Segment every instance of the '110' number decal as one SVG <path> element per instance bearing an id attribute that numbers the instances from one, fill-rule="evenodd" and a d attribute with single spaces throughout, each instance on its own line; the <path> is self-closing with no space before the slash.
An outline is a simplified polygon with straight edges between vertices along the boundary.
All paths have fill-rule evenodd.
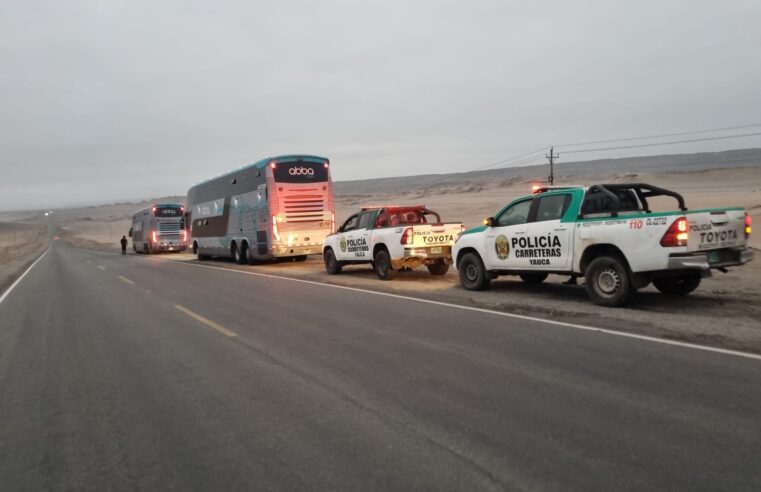
<path id="1" fill-rule="evenodd" d="M 629 228 L 632 229 L 642 229 L 645 221 L 637 219 L 639 220 L 631 220 L 629 223 Z"/>

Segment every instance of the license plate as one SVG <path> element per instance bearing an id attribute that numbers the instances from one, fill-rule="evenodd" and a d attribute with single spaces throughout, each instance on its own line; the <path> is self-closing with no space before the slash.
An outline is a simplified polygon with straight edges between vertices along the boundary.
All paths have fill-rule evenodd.
<path id="1" fill-rule="evenodd" d="M 442 252 L 442 247 L 431 247 L 430 249 L 430 253 L 433 254 L 441 254 Z"/>

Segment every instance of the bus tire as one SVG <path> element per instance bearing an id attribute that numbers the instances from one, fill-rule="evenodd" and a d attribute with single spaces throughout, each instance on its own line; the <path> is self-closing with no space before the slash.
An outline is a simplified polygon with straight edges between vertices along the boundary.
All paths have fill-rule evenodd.
<path id="1" fill-rule="evenodd" d="M 444 275 L 448 272 L 449 268 L 449 264 L 445 262 L 441 261 L 435 261 L 437 262 L 427 265 L 427 267 L 431 275 L 437 276 Z"/>
<path id="2" fill-rule="evenodd" d="M 332 249 L 333 248 L 326 248 L 323 254 L 325 268 L 328 274 L 335 275 L 340 274 L 342 270 L 342 266 L 340 262 L 338 262 Z"/>
<path id="3" fill-rule="evenodd" d="M 236 263 L 240 265 L 243 265 L 247 263 L 247 256 L 248 250 L 247 245 L 244 241 L 239 247 L 237 244 L 233 243 L 232 247 L 233 251 L 233 257 Z"/>
<path id="4" fill-rule="evenodd" d="M 392 280 L 396 275 L 397 271 L 393 269 L 390 256 L 387 250 L 383 249 L 379 249 L 374 256 L 374 268 L 376 273 L 381 280 Z"/>
<path id="5" fill-rule="evenodd" d="M 699 272 L 692 272 L 676 276 L 657 278 L 653 279 L 653 285 L 662 293 L 670 295 L 686 295 L 694 291 L 701 284 L 701 276 Z"/>
<path id="6" fill-rule="evenodd" d="M 480 257 L 475 252 L 467 252 L 461 259 L 458 266 L 458 270 L 461 284 L 465 289 L 473 291 L 478 291 L 486 289 L 489 285 L 491 280 Z"/>
<path id="7" fill-rule="evenodd" d="M 630 276 L 627 266 L 618 256 L 601 256 L 590 262 L 585 271 L 585 282 L 587 291 L 590 298 L 595 304 L 608 307 L 619 307 L 627 303 L 635 292 L 631 285 Z"/>
<path id="8" fill-rule="evenodd" d="M 542 283 L 548 277 L 548 273 L 528 273 L 526 274 L 519 274 L 519 276 L 523 282 L 529 285 L 537 285 Z"/>

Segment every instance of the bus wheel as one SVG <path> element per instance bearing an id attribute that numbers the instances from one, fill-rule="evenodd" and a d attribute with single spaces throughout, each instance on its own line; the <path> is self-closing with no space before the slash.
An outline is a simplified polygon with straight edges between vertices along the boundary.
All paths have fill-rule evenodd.
<path id="1" fill-rule="evenodd" d="M 446 274 L 449 269 L 449 264 L 440 260 L 435 263 L 427 265 L 427 267 L 431 275 L 437 276 Z"/>
<path id="2" fill-rule="evenodd" d="M 324 259 L 325 268 L 328 273 L 332 275 L 340 274 L 342 269 L 342 265 L 338 262 L 332 249 L 327 247 L 323 255 Z"/>
<path id="3" fill-rule="evenodd" d="M 377 251 L 374 257 L 375 272 L 381 280 L 392 280 L 396 275 L 397 271 L 393 269 L 389 253 L 384 248 Z"/>
<path id="4" fill-rule="evenodd" d="M 233 254 L 236 264 L 242 265 L 247 263 L 247 256 L 248 248 L 246 243 L 242 243 L 240 247 L 234 244 L 233 247 Z"/>

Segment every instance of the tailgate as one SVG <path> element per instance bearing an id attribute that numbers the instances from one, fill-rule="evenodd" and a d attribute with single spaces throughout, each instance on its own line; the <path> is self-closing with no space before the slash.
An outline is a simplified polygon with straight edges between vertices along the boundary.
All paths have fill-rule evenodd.
<path id="1" fill-rule="evenodd" d="M 745 231 L 745 212 L 739 209 L 711 210 L 687 212 L 686 216 L 689 224 L 688 251 L 702 251 L 742 246 L 746 244 Z"/>
<path id="2" fill-rule="evenodd" d="M 413 231 L 413 240 L 412 247 L 441 246 L 453 246 L 456 237 L 461 231 L 464 226 L 460 223 L 445 223 L 443 224 L 432 224 L 416 225 L 412 227 Z"/>

